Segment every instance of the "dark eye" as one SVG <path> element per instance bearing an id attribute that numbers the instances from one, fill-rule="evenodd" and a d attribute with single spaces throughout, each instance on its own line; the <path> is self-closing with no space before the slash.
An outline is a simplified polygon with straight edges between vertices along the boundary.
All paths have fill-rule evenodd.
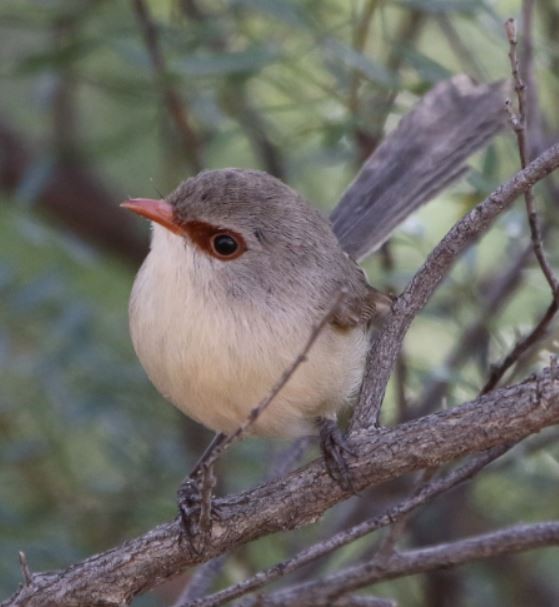
<path id="1" fill-rule="evenodd" d="M 224 258 L 228 258 L 236 255 L 240 247 L 238 242 L 235 237 L 227 233 L 219 233 L 211 237 L 211 245 L 213 250 L 218 257 Z"/>

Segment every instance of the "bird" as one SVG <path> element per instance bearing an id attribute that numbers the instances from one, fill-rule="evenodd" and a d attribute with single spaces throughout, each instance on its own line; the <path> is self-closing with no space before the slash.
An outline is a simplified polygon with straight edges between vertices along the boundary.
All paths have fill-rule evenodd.
<path id="1" fill-rule="evenodd" d="M 363 166 L 329 219 L 287 184 L 263 171 L 235 168 L 207 170 L 185 180 L 168 196 L 160 199 L 130 198 L 121 205 L 152 222 L 151 248 L 134 281 L 129 304 L 129 326 L 134 349 L 151 382 L 162 395 L 186 415 L 223 437 L 234 431 L 265 396 L 301 350 L 313 328 L 327 312 L 337 294 L 342 293 L 339 303 L 305 359 L 250 429 L 249 434 L 264 437 L 297 437 L 318 433 L 330 475 L 345 487 L 351 486 L 345 461 L 350 451 L 336 420 L 340 411 L 356 402 L 372 334 L 392 308 L 393 297 L 372 287 L 358 262 L 379 248 L 408 215 L 466 172 L 465 160 L 489 141 L 503 124 L 504 93 L 502 83 L 478 84 L 463 74 L 437 84 L 384 140 Z"/>

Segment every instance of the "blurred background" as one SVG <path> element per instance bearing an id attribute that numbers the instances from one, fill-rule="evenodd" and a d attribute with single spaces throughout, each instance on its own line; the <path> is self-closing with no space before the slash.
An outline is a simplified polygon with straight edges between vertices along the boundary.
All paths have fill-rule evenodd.
<path id="1" fill-rule="evenodd" d="M 127 330 L 127 300 L 132 281 L 148 246 L 148 225 L 117 207 L 126 196 L 158 197 L 203 168 L 256 167 L 281 177 L 326 211 L 332 208 L 364 159 L 407 110 L 437 81 L 463 71 L 484 82 L 510 76 L 503 22 L 511 16 L 523 21 L 521 3 L 502 0 L 177 0 L 111 2 L 100 0 L 1 0 L 0 13 L 0 592 L 4 598 L 21 582 L 16 553 L 23 549 L 33 570 L 61 568 L 96 551 L 104 550 L 175 515 L 175 489 L 211 436 L 166 404 L 150 385 L 134 355 Z M 519 201 L 480 244 L 468 252 L 411 330 L 383 410 L 386 424 L 475 398 L 488 375 L 490 363 L 500 360 L 521 333 L 532 327 L 549 304 L 549 290 L 526 248 L 529 242 L 524 209 Z M 409 545 L 429 544 L 517 522 L 559 517 L 557 431 L 533 438 L 471 483 L 430 505 L 414 519 L 405 538 Z M 558 557 L 548 550 L 390 582 L 373 590 L 409 606 L 559 605 Z M 512 134 L 503 134 L 473 162 L 471 175 L 414 216 L 366 266 L 372 283 L 398 293 L 445 232 L 462 214 L 518 169 L 518 154 Z M 384 507 L 410 486 L 404 480 L 338 506 L 318 526 L 257 541 L 228 556 L 215 584 L 230 583 Z M 530 132 L 533 152 L 557 139 L 559 82 L 559 6 L 555 0 L 539 0 L 531 27 L 533 67 L 540 109 Z M 251 439 L 235 447 L 220 470 L 221 494 L 249 487 L 277 469 L 278 454 L 287 445 Z M 548 252 L 554 265 L 559 258 L 556 191 L 552 182 L 538 188 Z M 310 576 L 362 557 L 372 550 L 377 539 L 366 538 L 301 573 Z M 521 378 L 545 362 L 559 347 L 552 333 L 518 364 L 510 377 Z M 167 605 L 189 575 L 135 601 L 134 605 Z"/>

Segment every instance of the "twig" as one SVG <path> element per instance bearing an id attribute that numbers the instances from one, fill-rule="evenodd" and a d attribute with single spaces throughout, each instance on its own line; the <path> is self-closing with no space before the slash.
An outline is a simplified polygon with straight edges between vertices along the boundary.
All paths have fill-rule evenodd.
<path id="1" fill-rule="evenodd" d="M 225 562 L 225 555 L 222 555 L 199 566 L 188 582 L 184 590 L 178 599 L 174 602 L 174 607 L 179 607 L 186 605 L 204 595 L 209 589 L 214 579 L 221 571 Z"/>
<path id="2" fill-rule="evenodd" d="M 259 404 L 252 409 L 244 422 L 213 449 L 203 464 L 204 467 L 210 468 L 225 451 L 235 442 L 239 440 L 245 435 L 247 431 L 258 419 L 264 412 L 287 383 L 301 364 L 305 362 L 309 351 L 327 324 L 335 313 L 341 301 L 345 295 L 345 290 L 341 289 L 336 295 L 331 305 L 321 319 L 312 329 L 307 341 L 301 351 L 296 357 L 291 364 L 287 367 L 269 393 Z"/>
<path id="3" fill-rule="evenodd" d="M 155 76 L 169 114 L 173 120 L 179 136 L 184 154 L 195 172 L 201 171 L 204 166 L 201 154 L 201 143 L 197 134 L 192 126 L 184 103 L 179 94 L 171 84 L 168 75 L 164 57 L 161 48 L 157 28 L 151 17 L 147 6 L 144 0 L 132 0 L 133 7 L 140 25 L 145 44 L 150 58 Z"/>
<path id="4" fill-rule="evenodd" d="M 274 479 L 282 477 L 300 462 L 310 446 L 313 442 L 313 436 L 305 436 L 297 439 L 289 446 L 273 456 L 269 469 L 266 475 L 266 479 Z"/>
<path id="5" fill-rule="evenodd" d="M 496 386 L 509 368 L 515 364 L 522 355 L 538 341 L 542 338 L 559 308 L 559 282 L 547 260 L 543 247 L 542 236 L 531 187 L 524 193 L 526 207 L 529 223 L 533 249 L 541 269 L 552 291 L 552 300 L 544 315 L 532 331 L 516 344 L 512 350 L 499 365 L 494 366 L 486 383 L 482 389 L 482 393 L 486 393 Z M 509 56 L 518 104 L 518 115 L 513 112 L 509 101 L 508 106 L 512 125 L 516 135 L 522 168 L 526 165 L 528 154 L 526 108 L 526 87 L 521 77 L 517 53 L 517 39 L 516 24 L 514 19 L 509 19 L 505 24 L 505 29 L 509 43 Z"/>
<path id="6" fill-rule="evenodd" d="M 504 529 L 448 543 L 393 554 L 390 559 L 379 564 L 375 560 L 342 570 L 332 575 L 277 592 L 267 597 L 259 597 L 254 601 L 243 601 L 242 606 L 247 607 L 254 605 L 261 607 L 287 607 L 296 603 L 298 607 L 316 604 L 326 605 L 328 600 L 333 600 L 342 594 L 354 591 L 377 582 L 433 570 L 439 568 L 459 565 L 469 562 L 529 550 L 540 547 L 559 546 L 559 522 L 551 521 L 540 523 L 514 526 Z"/>
<path id="7" fill-rule="evenodd" d="M 294 556 L 258 573 L 251 577 L 230 587 L 191 603 L 187 607 L 216 607 L 255 590 L 308 564 L 364 536 L 389 525 L 396 524 L 421 505 L 460 483 L 470 478 L 495 459 L 501 456 L 508 449 L 505 447 L 497 447 L 454 470 L 419 487 L 416 492 L 383 513 L 346 530 L 340 532 L 329 538 L 304 549 Z"/>
<path id="8" fill-rule="evenodd" d="M 526 88 L 520 73 L 517 52 L 517 33 L 515 20 L 511 18 L 506 21 L 505 29 L 509 43 L 509 56 L 518 106 L 518 113 L 513 112 L 510 101 L 508 105 L 510 118 L 513 129 L 516 135 L 522 169 L 526 166 L 529 159 L 528 154 L 525 98 Z M 548 261 L 544 251 L 532 188 L 528 188 L 524 193 L 526 207 L 534 252 L 544 275 L 551 289 L 553 298 L 559 297 L 559 281 L 555 275 Z"/>
<path id="9" fill-rule="evenodd" d="M 537 90 L 534 80 L 534 58 L 533 27 L 535 3 L 534 0 L 523 0 L 522 5 L 522 18 L 521 23 L 522 45 L 522 53 L 519 59 L 519 70 L 522 78 L 525 84 L 525 117 L 526 123 L 530 128 L 527 134 L 527 143 L 528 159 L 533 158 L 537 152 L 537 142 L 541 137 L 541 122 L 539 112 L 539 106 L 537 96 Z"/>
<path id="10" fill-rule="evenodd" d="M 445 236 L 432 252 L 401 295 L 393 305 L 391 316 L 387 318 L 381 330 L 376 334 L 368 355 L 367 365 L 359 399 L 351 423 L 351 430 L 367 426 L 378 417 L 387 384 L 401 347 L 402 341 L 414 318 L 423 308 L 460 255 L 488 229 L 501 212 L 505 210 L 517 196 L 523 193 L 538 181 L 559 166 L 559 143 L 550 148 L 463 217 Z"/>
<path id="11" fill-rule="evenodd" d="M 26 555 L 23 551 L 19 551 L 18 556 L 19 563 L 21 572 L 26 586 L 31 584 L 33 580 L 33 576 L 28 563 Z"/>
<path id="12" fill-rule="evenodd" d="M 247 431 L 259 418 L 270 405 L 296 371 L 301 364 L 305 362 L 308 352 L 326 325 L 332 318 L 345 294 L 345 290 L 341 289 L 336 295 L 333 302 L 321 319 L 312 329 L 308 339 L 301 351 L 283 373 L 265 398 L 250 411 L 244 422 L 233 432 L 220 441 L 216 441 L 211 444 L 196 472 L 202 479 L 200 515 L 199 523 L 201 528 L 207 531 L 211 529 L 211 509 L 212 495 L 215 484 L 215 477 L 213 473 L 213 468 L 216 462 L 231 445 L 241 439 Z"/>
<path id="13" fill-rule="evenodd" d="M 485 294 L 477 317 L 463 332 L 457 340 L 456 345 L 440 366 L 443 371 L 442 377 L 433 377 L 426 387 L 412 410 L 415 417 L 419 417 L 427 414 L 436 408 L 445 394 L 453 373 L 467 358 L 476 349 L 486 333 L 489 321 L 497 314 L 521 283 L 522 272 L 529 260 L 532 249 L 530 245 L 518 254 L 504 270 L 500 268 L 495 274 L 491 274 L 482 281 L 484 286 L 480 287 L 480 292 Z"/>
<path id="14" fill-rule="evenodd" d="M 489 377 L 480 394 L 484 394 L 495 388 L 508 369 L 516 363 L 522 355 L 541 339 L 545 334 L 549 325 L 553 319 L 559 308 L 559 303 L 556 297 L 551 302 L 542 318 L 529 334 L 525 336 L 522 340 L 518 341 L 514 347 L 501 362 L 500 364 L 492 367 Z"/>
<path id="15" fill-rule="evenodd" d="M 76 564 L 64 571 L 36 575 L 30 588 L 22 588 L 1 607 L 39 607 L 54 599 L 58 607 L 84 602 L 92 607 L 118 605 L 193 564 L 214 557 L 235 546 L 276 531 L 295 528 L 315 521 L 327 509 L 348 496 L 328 476 L 323 460 L 319 460 L 287 476 L 220 503 L 223 516 L 220 526 L 226 532 L 214 534 L 203 556 L 192 551 L 188 545 L 178 545 L 180 521 L 163 524 L 142 537 Z M 559 386 L 547 373 L 527 382 L 492 392 L 474 402 L 389 429 L 370 429 L 351 433 L 351 445 L 358 455 L 351 463 L 352 476 L 356 489 L 361 490 L 418 469 L 440 465 L 464 455 L 521 439 L 548 425 L 559 422 Z M 368 358 L 369 363 L 361 395 L 361 411 L 353 426 L 366 426 L 371 406 L 380 402 L 403 338 L 415 315 L 422 309 L 460 254 L 488 228 L 496 217 L 519 195 L 559 166 L 559 143 L 544 152 L 457 223 L 434 250 L 393 307 L 393 311 L 378 334 Z M 534 407 L 535 399 L 543 400 L 546 406 Z"/>
<path id="16" fill-rule="evenodd" d="M 62 570 L 34 574 L 32 585 L 20 589 L 0 605 L 4 607 L 43 607 L 50 604 L 65 607 L 86 604 L 90 607 L 117 607 L 194 564 L 210 559 L 235 547 L 272 533 L 297 528 L 316 522 L 325 511 L 349 496 L 329 476 L 323 461 L 319 459 L 284 477 L 219 501 L 220 520 L 203 554 L 198 553 L 187 543 L 180 543 L 181 524 L 178 519 L 158 526 L 142 536 Z M 379 485 L 408 473 L 428 467 L 441 466 L 464 456 L 518 441 L 548 426 L 559 423 L 559 381 L 555 370 L 547 370 L 522 383 L 494 391 L 469 403 L 391 428 L 369 428 L 352 434 L 351 446 L 357 455 L 351 464 L 352 479 L 357 490 Z"/>

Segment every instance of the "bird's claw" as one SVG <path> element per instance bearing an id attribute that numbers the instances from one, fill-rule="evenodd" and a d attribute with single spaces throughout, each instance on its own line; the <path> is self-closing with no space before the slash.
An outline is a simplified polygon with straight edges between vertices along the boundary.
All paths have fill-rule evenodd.
<path id="1" fill-rule="evenodd" d="M 347 456 L 355 457 L 356 453 L 351 449 L 346 440 L 336 421 L 324 418 L 321 418 L 318 423 L 319 427 L 320 445 L 321 449 L 329 476 L 345 491 L 349 491 L 355 494 L 356 492 L 352 482 L 351 475 L 347 461 Z"/>
<path id="2" fill-rule="evenodd" d="M 213 503 L 213 490 L 215 486 L 215 478 L 211 467 L 202 466 L 196 473 L 185 478 L 177 491 L 177 501 L 181 523 L 181 530 L 180 541 L 188 541 L 197 553 L 201 553 L 209 541 L 214 520 L 220 520 L 221 516 L 217 505 Z"/>

